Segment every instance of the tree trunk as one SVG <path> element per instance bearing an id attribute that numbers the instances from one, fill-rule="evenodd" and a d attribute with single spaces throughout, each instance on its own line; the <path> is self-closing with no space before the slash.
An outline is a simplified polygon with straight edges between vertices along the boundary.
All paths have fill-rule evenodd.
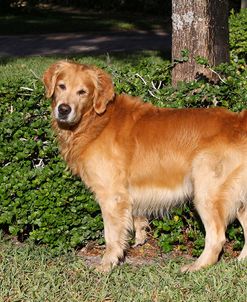
<path id="1" fill-rule="evenodd" d="M 199 56 L 206 58 L 211 66 L 217 65 L 223 62 L 229 62 L 229 41 L 228 18 L 228 0 L 172 0 L 172 24 L 173 28 L 172 33 L 172 54 L 173 62 L 176 62 L 177 59 L 181 59 L 181 50 L 188 50 L 189 53 L 187 62 L 177 63 L 173 69 L 172 74 L 172 82 L 175 87 L 179 81 L 186 81 L 186 82 L 200 78 L 205 77 L 212 81 L 216 81 L 216 76 L 213 72 L 199 64 L 196 63 L 195 58 Z"/>
<path id="2" fill-rule="evenodd" d="M 247 8 L 247 0 L 241 0 L 241 9 Z"/>

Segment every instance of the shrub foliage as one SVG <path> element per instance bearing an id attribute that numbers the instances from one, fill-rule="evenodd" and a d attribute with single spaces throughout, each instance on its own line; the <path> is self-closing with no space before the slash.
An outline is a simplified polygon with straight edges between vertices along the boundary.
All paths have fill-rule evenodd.
<path id="1" fill-rule="evenodd" d="M 13 81 L 0 79 L 0 165 L 1 169 L 0 178 L 0 225 L 6 232 L 23 240 L 28 237 L 38 243 L 45 243 L 50 245 L 57 251 L 77 247 L 85 244 L 89 240 L 102 240 L 102 233 L 103 225 L 99 208 L 90 192 L 85 188 L 79 179 L 71 175 L 59 155 L 58 149 L 50 125 L 50 104 L 44 97 L 43 84 L 34 77 L 19 78 Z M 247 44 L 241 39 L 247 29 L 245 10 L 238 16 L 231 15 L 232 28 L 231 35 L 232 59 L 230 64 L 224 64 L 214 69 L 219 76 L 219 81 L 216 85 L 203 81 L 183 83 L 176 89 L 171 87 L 171 64 L 160 59 L 143 56 L 133 63 L 121 62 L 117 59 L 102 61 L 97 64 L 112 74 L 116 89 L 118 93 L 123 92 L 140 96 L 146 101 L 152 101 L 156 106 L 177 108 L 186 107 L 197 107 L 224 106 L 236 112 L 247 107 L 247 79 L 246 58 Z M 190 246 L 194 255 L 199 254 L 204 244 L 204 238 L 202 226 L 193 209 L 188 206 L 182 209 L 176 209 L 161 220 L 154 220 L 152 224 L 154 229 L 154 236 L 158 238 L 161 245 L 166 252 L 175 249 L 186 250 Z M 241 227 L 235 223 L 228 228 L 229 240 L 234 240 L 235 247 L 240 248 L 243 244 L 243 235 Z"/>
<path id="2" fill-rule="evenodd" d="M 0 225 L 11 234 L 17 236 L 22 240 L 28 236 L 38 242 L 48 243 L 58 248 L 74 247 L 84 243 L 89 239 L 101 238 L 102 223 L 98 206 L 79 180 L 72 177 L 69 172 L 65 170 L 65 164 L 61 159 L 50 128 L 50 121 L 49 102 L 43 98 L 43 88 L 41 83 L 30 83 L 26 82 L 2 83 L 0 90 L 1 104 L 1 130 L 0 141 L 1 145 L 0 159 L 1 165 L 0 188 L 1 203 L 0 214 Z"/>

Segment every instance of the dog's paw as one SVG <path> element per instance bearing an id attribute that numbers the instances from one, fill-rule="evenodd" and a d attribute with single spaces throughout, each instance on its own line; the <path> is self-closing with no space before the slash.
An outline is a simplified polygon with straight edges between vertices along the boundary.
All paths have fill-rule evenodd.
<path id="1" fill-rule="evenodd" d="M 113 265 L 108 263 L 109 264 L 105 263 L 100 263 L 102 264 L 97 265 L 95 269 L 97 272 L 105 274 L 110 273 L 112 271 Z"/>
<path id="2" fill-rule="evenodd" d="M 195 272 L 200 270 L 206 268 L 210 267 L 213 263 L 207 263 L 199 261 L 194 261 L 196 262 L 186 265 L 182 266 L 180 270 L 182 273 L 191 272 Z"/>
<path id="3" fill-rule="evenodd" d="M 135 244 L 132 245 L 132 248 L 136 248 L 136 247 L 144 245 L 147 241 L 147 238 L 144 238 L 140 240 L 136 240 Z"/>
<path id="4" fill-rule="evenodd" d="M 197 263 L 193 263 L 191 264 L 185 265 L 181 267 L 180 271 L 183 273 L 189 272 L 193 272 L 198 271 L 201 267 L 196 264 Z"/>

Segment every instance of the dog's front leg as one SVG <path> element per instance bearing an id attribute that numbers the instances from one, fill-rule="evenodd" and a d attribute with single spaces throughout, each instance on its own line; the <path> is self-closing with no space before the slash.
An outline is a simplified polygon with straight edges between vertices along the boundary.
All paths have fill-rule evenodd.
<path id="1" fill-rule="evenodd" d="M 112 267 L 118 264 L 119 260 L 123 259 L 124 255 L 124 251 L 128 245 L 129 233 L 133 228 L 132 209 L 132 204 L 128 194 L 116 194 L 99 199 L 99 203 L 101 208 L 104 224 L 104 233 L 106 245 L 106 250 L 101 263 L 98 270 L 105 272 L 111 271 Z"/>

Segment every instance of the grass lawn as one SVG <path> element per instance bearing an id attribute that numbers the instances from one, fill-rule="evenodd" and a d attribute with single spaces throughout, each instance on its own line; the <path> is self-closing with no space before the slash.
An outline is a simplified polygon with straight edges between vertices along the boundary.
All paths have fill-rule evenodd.
<path id="1" fill-rule="evenodd" d="M 131 54 L 125 54 L 127 53 L 110 55 L 108 54 L 93 56 L 86 55 L 56 56 L 43 57 L 39 56 L 35 57 L 19 58 L 10 57 L 0 58 L 0 74 L 1 80 L 7 80 L 12 81 L 22 79 L 33 79 L 37 78 L 37 77 L 41 79 L 44 71 L 48 66 L 58 60 L 64 59 L 75 60 L 81 63 L 96 65 L 100 67 L 112 66 L 114 68 L 122 68 L 127 66 L 131 67 L 136 66 L 145 60 L 155 63 L 161 63 L 167 61 L 159 52 L 155 51 L 144 51 Z"/>
<path id="2" fill-rule="evenodd" d="M 0 257 L 1 261 L 0 272 L 0 301 L 16 301 L 37 302 L 44 301 L 59 302 L 78 301 L 82 302 L 93 301 L 123 302 L 134 301 L 146 302 L 151 301 L 180 301 L 200 302 L 205 301 L 230 302 L 235 301 L 246 302 L 247 292 L 247 262 L 240 264 L 233 260 L 221 261 L 217 265 L 195 273 L 181 274 L 179 268 L 185 259 L 177 258 L 171 259 L 166 262 L 159 264 L 137 266 L 123 265 L 114 269 L 113 273 L 103 275 L 86 266 L 83 260 L 74 253 L 70 253 L 54 258 L 48 248 L 27 244 L 19 244 L 1 239 L 0 244 Z"/>

